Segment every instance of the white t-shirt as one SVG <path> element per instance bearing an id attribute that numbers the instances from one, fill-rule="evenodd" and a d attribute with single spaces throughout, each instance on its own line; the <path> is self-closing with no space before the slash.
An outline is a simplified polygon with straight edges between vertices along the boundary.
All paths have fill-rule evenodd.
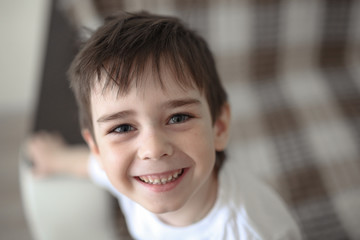
<path id="1" fill-rule="evenodd" d="M 294 220 L 291 216 L 285 205 L 275 193 L 258 180 L 246 173 L 241 171 L 234 163 L 227 159 L 219 174 L 219 185 L 216 202 L 211 211 L 200 221 L 187 227 L 174 227 L 166 224 L 159 220 L 156 215 L 150 212 L 141 206 L 120 193 L 113 187 L 107 178 L 105 173 L 101 169 L 94 158 L 91 158 L 89 166 L 89 171 L 90 175 L 94 181 L 110 190 L 118 199 L 123 212 L 130 232 L 134 239 L 170 239 L 174 240 L 179 239 L 204 239 L 208 240 L 213 239 L 224 239 L 228 240 L 249 239 L 283 239 L 290 240 L 301 239 L 300 232 Z"/>

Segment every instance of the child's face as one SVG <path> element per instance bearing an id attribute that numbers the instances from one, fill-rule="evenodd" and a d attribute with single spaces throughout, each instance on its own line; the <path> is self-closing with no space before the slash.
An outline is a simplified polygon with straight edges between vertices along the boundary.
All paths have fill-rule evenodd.
<path id="1" fill-rule="evenodd" d="M 100 85 L 92 91 L 91 104 L 92 118 L 96 143 L 89 133 L 84 132 L 84 136 L 88 143 L 93 154 L 99 159 L 100 163 L 114 187 L 120 192 L 155 213 L 163 213 L 178 210 L 186 204 L 197 199 L 205 199 L 212 185 L 216 187 L 216 177 L 213 172 L 215 160 L 215 150 L 224 150 L 227 140 L 227 120 L 223 121 L 221 117 L 213 125 L 206 98 L 196 89 L 190 89 L 184 90 L 176 84 L 171 74 L 164 72 L 161 77 L 167 81 L 164 91 L 150 75 L 143 74 L 149 79 L 139 88 L 132 87 L 126 95 L 117 95 L 117 89 L 102 92 Z"/>

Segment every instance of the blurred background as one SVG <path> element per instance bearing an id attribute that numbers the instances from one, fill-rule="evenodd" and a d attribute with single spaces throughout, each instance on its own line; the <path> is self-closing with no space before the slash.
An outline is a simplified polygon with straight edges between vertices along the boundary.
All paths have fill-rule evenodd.
<path id="1" fill-rule="evenodd" d="M 25 181 L 19 172 L 20 153 L 27 136 L 32 132 L 40 130 L 60 131 L 69 143 L 82 143 L 77 123 L 76 108 L 65 77 L 65 72 L 81 41 L 88 37 L 90 31 L 100 25 L 104 16 L 119 9 L 128 11 L 145 10 L 155 13 L 176 15 L 201 34 L 208 42 L 215 56 L 220 75 L 228 91 L 233 111 L 233 123 L 232 140 L 227 154 L 239 162 L 239 167 L 248 169 L 268 183 L 285 200 L 298 223 L 306 239 L 360 239 L 360 14 L 360 2 L 353 0 L 196 0 L 80 0 L 32 0 L 1 0 L 0 5 L 0 71 L 2 78 L 0 93 L 0 239 L 31 239 L 34 223 L 29 224 L 33 219 L 30 201 L 45 194 L 35 187 L 42 183 L 33 180 Z M 50 219 L 37 217 L 37 227 L 42 226 Z M 30 190 L 21 196 L 20 188 Z M 46 191 L 55 187 L 49 185 Z"/>
<path id="2" fill-rule="evenodd" d="M 0 4 L 0 70 L 1 76 L 0 99 L 0 191 L 0 239 L 32 239 L 26 223 L 20 196 L 20 191 L 18 163 L 18 158 L 20 146 L 28 134 L 32 119 L 32 115 L 37 96 L 44 54 L 49 14 L 50 1 L 44 0 L 27 1 L 23 0 L 2 0 Z"/>

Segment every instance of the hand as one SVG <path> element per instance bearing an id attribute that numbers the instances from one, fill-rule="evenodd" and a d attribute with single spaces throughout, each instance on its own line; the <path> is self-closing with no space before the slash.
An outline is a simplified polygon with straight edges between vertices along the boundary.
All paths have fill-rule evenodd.
<path id="1" fill-rule="evenodd" d="M 86 146 L 72 146 L 67 144 L 59 134 L 53 134 L 45 132 L 39 132 L 32 136 L 27 142 L 27 153 L 33 163 L 33 173 L 35 176 L 40 178 L 50 176 L 56 174 L 70 174 L 78 176 L 87 176 L 87 162 L 89 155 L 89 151 Z"/>

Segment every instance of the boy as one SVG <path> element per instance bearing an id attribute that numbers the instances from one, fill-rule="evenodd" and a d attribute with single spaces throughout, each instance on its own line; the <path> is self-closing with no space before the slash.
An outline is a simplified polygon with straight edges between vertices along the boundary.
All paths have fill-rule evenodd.
<path id="1" fill-rule="evenodd" d="M 60 143 L 44 136 L 30 142 L 30 152 L 36 163 L 36 170 L 41 174 L 61 172 L 70 172 L 81 175 L 89 174 L 94 181 L 110 190 L 118 198 L 132 237 L 138 239 L 301 239 L 296 225 L 283 204 L 269 189 L 246 174 L 241 172 L 235 161 L 225 159 L 224 151 L 229 137 L 230 111 L 226 95 L 217 73 L 213 58 L 204 40 L 195 33 L 182 25 L 180 21 L 174 18 L 141 13 L 123 13 L 109 19 L 87 42 L 74 60 L 69 71 L 70 82 L 78 103 L 83 136 L 91 151 L 91 158 L 87 161 L 88 154 L 82 150 L 69 150 Z M 44 157 L 44 151 L 54 151 L 59 153 L 50 161 Z"/>

